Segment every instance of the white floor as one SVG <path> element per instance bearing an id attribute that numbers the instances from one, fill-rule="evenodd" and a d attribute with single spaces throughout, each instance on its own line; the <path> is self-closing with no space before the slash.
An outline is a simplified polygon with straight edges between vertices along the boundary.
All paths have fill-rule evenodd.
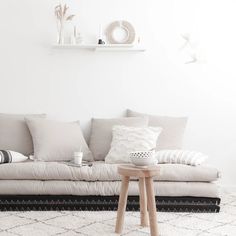
<path id="1" fill-rule="evenodd" d="M 114 228 L 116 217 L 116 212 L 68 212 L 0 212 L 0 236 L 10 236 L 23 235 L 38 236 L 55 235 L 72 236 L 76 235 L 87 236 L 112 236 L 118 234 L 114 234 Z M 222 195 L 221 212 L 219 213 L 158 213 L 158 222 L 160 234 L 162 236 L 190 236 L 194 235 L 208 236 L 212 235 L 219 236 L 236 236 L 236 195 Z M 149 235 L 149 228 L 141 228 L 139 225 L 139 212 L 127 212 L 125 220 L 125 226 L 122 235 L 131 236 L 145 236 Z"/>

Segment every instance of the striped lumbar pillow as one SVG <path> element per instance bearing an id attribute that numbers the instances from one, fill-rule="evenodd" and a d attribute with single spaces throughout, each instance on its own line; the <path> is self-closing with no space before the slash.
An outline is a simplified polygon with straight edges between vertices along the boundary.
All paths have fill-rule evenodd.
<path id="1" fill-rule="evenodd" d="M 0 150 L 0 164 L 7 163 L 18 162 L 22 162 L 28 159 L 28 157 L 23 155 L 20 153 L 12 151 L 6 150 Z"/>
<path id="2" fill-rule="evenodd" d="M 192 165 L 194 166 L 202 164 L 208 157 L 208 156 L 202 153 L 194 151 L 178 150 L 162 150 L 157 152 L 156 153 L 156 157 L 158 161 L 158 163 L 174 163 L 181 164 Z"/>

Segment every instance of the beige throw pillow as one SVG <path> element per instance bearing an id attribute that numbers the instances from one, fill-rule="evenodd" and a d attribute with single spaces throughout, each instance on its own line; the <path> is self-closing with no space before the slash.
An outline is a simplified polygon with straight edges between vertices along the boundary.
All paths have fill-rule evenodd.
<path id="1" fill-rule="evenodd" d="M 72 160 L 74 152 L 79 151 L 80 147 L 84 155 L 82 160 L 92 161 L 93 159 L 92 154 L 89 149 L 83 136 L 80 126 L 79 122 L 70 122 L 70 123 L 55 121 L 40 119 L 26 119 L 26 121 L 33 139 L 34 147 L 34 158 L 38 160 L 45 161 L 65 161 Z"/>
<path id="2" fill-rule="evenodd" d="M 175 117 L 161 116 L 149 115 L 141 113 L 136 112 L 131 110 L 127 110 L 127 116 L 130 117 L 137 117 L 148 116 L 149 120 L 149 124 L 147 125 L 154 127 L 162 127 L 163 129 L 161 134 L 157 141 L 157 150 L 168 149 L 182 149 L 185 130 L 187 123 L 187 117 Z"/>
<path id="3" fill-rule="evenodd" d="M 108 153 L 109 152 L 112 139 L 112 130 L 113 126 L 118 125 L 128 126 L 135 127 L 143 127 L 147 126 L 148 122 L 148 118 L 146 117 L 136 117 L 130 118 L 124 117 L 126 118 L 112 119 L 92 119 L 91 134 L 90 136 L 89 147 L 93 154 L 95 160 L 105 160 L 105 158 Z"/>
<path id="4" fill-rule="evenodd" d="M 0 114 L 0 150 L 9 150 L 21 153 L 22 154 L 28 156 L 32 154 L 33 154 L 33 145 L 32 138 L 24 118 L 44 118 L 47 116 L 44 114 L 30 114 L 26 115 L 16 114 Z"/>

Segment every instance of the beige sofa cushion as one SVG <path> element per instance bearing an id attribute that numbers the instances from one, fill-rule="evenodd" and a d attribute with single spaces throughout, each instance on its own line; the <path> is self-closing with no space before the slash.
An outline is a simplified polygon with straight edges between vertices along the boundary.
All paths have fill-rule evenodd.
<path id="1" fill-rule="evenodd" d="M 25 121 L 25 118 L 44 118 L 47 116 L 43 114 L 30 114 L 26 115 L 12 114 L 0 114 L 0 150 L 9 150 L 21 153 L 22 154 L 27 156 L 33 154 L 33 144 L 31 135 Z"/>
<path id="2" fill-rule="evenodd" d="M 98 161 L 94 162 L 92 167 L 85 166 L 80 168 L 76 167 L 67 166 L 66 164 L 55 162 L 37 162 L 30 161 L 23 163 L 16 163 L 6 164 L 0 165 L 0 180 L 6 179 L 17 180 L 54 180 L 93 181 L 116 181 L 121 179 L 120 175 L 117 172 L 117 164 L 106 164 L 102 161 Z M 170 181 L 205 182 L 216 181 L 219 177 L 219 173 L 217 169 L 205 166 L 190 166 L 179 164 L 160 164 L 160 176 L 155 177 L 155 180 L 164 181 Z"/>
<path id="3" fill-rule="evenodd" d="M 121 185 L 121 181 L 107 182 L 96 182 L 74 181 L 48 181 L 26 180 L 0 180 L 0 194 L 13 195 L 80 195 L 78 196 L 87 195 L 95 195 L 108 196 L 119 195 Z M 154 192 L 156 196 L 175 196 L 210 197 L 215 198 L 219 197 L 219 194 L 217 185 L 213 183 L 189 182 L 154 182 Z M 139 195 L 138 185 L 137 181 L 131 181 L 129 184 L 128 194 L 132 196 Z"/>
<path id="4" fill-rule="evenodd" d="M 112 139 L 112 130 L 113 126 L 118 125 L 137 127 L 143 127 L 147 126 L 148 122 L 148 118 L 146 117 L 132 117 L 134 118 L 130 118 L 108 119 L 92 119 L 91 132 L 89 144 L 89 147 L 93 154 L 94 158 L 94 160 L 104 160 L 110 149 L 110 147 Z"/>
<path id="5" fill-rule="evenodd" d="M 38 160 L 45 161 L 61 161 L 72 160 L 74 152 L 81 150 L 84 154 L 83 159 L 89 161 L 93 160 L 92 154 L 88 147 L 81 130 L 80 125 L 78 121 L 74 122 L 63 122 L 41 119 L 26 119 L 26 121 L 33 139 L 34 147 L 34 158 Z"/>
<path id="6" fill-rule="evenodd" d="M 136 112 L 131 110 L 127 110 L 127 116 L 130 117 L 140 117 L 144 116 L 149 118 L 149 126 L 158 127 L 162 127 L 163 129 L 157 141 L 157 150 L 168 149 L 182 149 L 185 130 L 187 123 L 187 117 L 178 117 L 158 116 L 145 114 Z"/>

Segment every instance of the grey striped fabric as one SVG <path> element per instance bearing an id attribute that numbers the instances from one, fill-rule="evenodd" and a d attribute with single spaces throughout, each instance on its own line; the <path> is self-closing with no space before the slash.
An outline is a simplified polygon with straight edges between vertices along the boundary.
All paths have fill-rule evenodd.
<path id="1" fill-rule="evenodd" d="M 156 152 L 156 157 L 158 161 L 158 163 L 168 163 L 183 164 L 190 165 L 194 166 L 202 164 L 208 157 L 208 156 L 200 152 L 183 150 L 163 150 Z"/>
<path id="2" fill-rule="evenodd" d="M 10 152 L 5 150 L 0 150 L 0 163 L 11 163 L 12 161 L 12 157 Z"/>
<path id="3" fill-rule="evenodd" d="M 16 162 L 20 162 L 24 161 L 28 159 L 28 157 L 23 155 L 23 154 L 17 152 L 6 150 L 0 150 L 0 164 L 7 163 Z"/>

